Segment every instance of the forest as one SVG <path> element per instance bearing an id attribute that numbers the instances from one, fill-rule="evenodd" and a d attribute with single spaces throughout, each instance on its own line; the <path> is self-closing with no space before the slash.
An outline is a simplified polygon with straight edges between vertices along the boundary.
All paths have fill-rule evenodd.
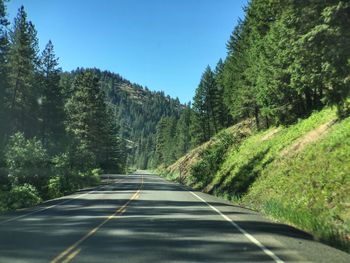
<path id="1" fill-rule="evenodd" d="M 12 25 L 6 18 L 6 9 L 4 1 L 0 1 L 0 76 L 1 86 L 0 105 L 0 210 L 14 209 L 33 205 L 45 200 L 58 197 L 84 187 L 99 184 L 101 173 L 126 173 L 129 167 L 147 167 L 154 159 L 153 148 L 157 123 L 162 116 L 178 116 L 183 107 L 178 100 L 173 99 L 161 92 L 154 92 L 126 80 L 117 74 L 96 69 L 87 69 L 79 68 L 71 72 L 63 72 L 59 66 L 58 59 L 54 51 L 53 43 L 49 41 L 43 51 L 39 51 L 37 33 L 35 27 L 27 17 L 27 13 L 22 5 Z"/>
<path id="2" fill-rule="evenodd" d="M 213 70 L 209 65 L 203 72 L 192 103 L 187 110 L 182 111 L 179 119 L 163 118 L 158 125 L 157 132 L 156 152 L 158 164 L 169 165 L 190 149 L 207 141 L 221 130 L 244 120 L 253 119 L 257 130 L 263 130 L 275 125 L 291 125 L 328 106 L 336 107 L 339 118 L 349 117 L 350 107 L 349 99 L 350 91 L 350 1 L 329 0 L 323 1 L 254 0 L 252 0 L 245 9 L 245 16 L 234 29 L 227 43 L 227 56 L 224 60 L 220 59 Z"/>
<path id="3" fill-rule="evenodd" d="M 14 22 L 10 23 L 7 18 L 5 2 L 0 0 L 0 211 L 33 205 L 43 200 L 54 198 L 87 186 L 98 184 L 100 173 L 124 173 L 130 168 L 153 168 L 170 165 L 190 150 L 207 141 L 223 129 L 245 120 L 253 120 L 256 130 L 264 130 L 274 125 L 289 126 L 328 106 L 336 107 L 339 119 L 349 116 L 350 68 L 350 2 L 335 0 L 319 1 L 251 0 L 245 10 L 245 17 L 238 22 L 226 44 L 227 56 L 219 61 L 214 68 L 207 66 L 203 72 L 191 103 L 183 104 L 178 100 L 133 83 L 114 73 L 97 69 L 79 68 L 71 72 L 62 72 L 51 40 L 42 52 L 39 50 L 37 34 L 34 24 L 28 20 L 24 6 L 20 8 Z"/>

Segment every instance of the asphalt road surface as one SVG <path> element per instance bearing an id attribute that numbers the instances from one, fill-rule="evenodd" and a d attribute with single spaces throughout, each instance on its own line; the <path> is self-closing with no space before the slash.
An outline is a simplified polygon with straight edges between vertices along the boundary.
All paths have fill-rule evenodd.
<path id="1" fill-rule="evenodd" d="M 0 216 L 0 263 L 33 262 L 92 262 L 96 263 L 115 262 L 246 262 L 350 262 L 350 255 L 312 240 L 310 235 L 285 225 L 272 222 L 255 212 L 235 206 L 227 202 L 209 195 L 185 189 L 181 186 L 145 172 L 138 172 L 132 175 L 111 175 L 105 184 L 93 189 L 89 189 L 61 198 L 44 203 L 34 208 L 18 211 Z"/>

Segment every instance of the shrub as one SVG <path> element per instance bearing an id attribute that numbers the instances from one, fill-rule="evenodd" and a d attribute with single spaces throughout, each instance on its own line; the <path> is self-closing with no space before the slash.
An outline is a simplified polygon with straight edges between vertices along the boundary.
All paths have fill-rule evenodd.
<path id="1" fill-rule="evenodd" d="M 73 142 L 71 147 L 70 148 L 67 153 L 68 161 L 70 165 L 70 168 L 76 169 L 84 173 L 91 171 L 95 166 L 96 168 L 96 157 L 92 151 L 88 149 L 88 148 L 84 143 L 76 145 L 76 142 Z"/>
<path id="2" fill-rule="evenodd" d="M 350 102 L 348 101 L 346 101 L 337 105 L 337 116 L 341 119 L 342 119 L 346 118 L 350 116 Z"/>
<path id="3" fill-rule="evenodd" d="M 235 138 L 231 135 L 225 132 L 220 132 L 217 136 L 215 143 L 200 154 L 201 159 L 191 167 L 191 174 L 195 181 L 199 182 L 199 187 L 203 187 L 207 185 L 213 178 L 213 177 L 219 169 L 225 159 L 225 155 L 229 147 L 235 142 Z"/>
<path id="4" fill-rule="evenodd" d="M 53 174 L 56 176 L 50 180 L 49 190 L 53 194 L 65 194 L 70 193 L 80 188 L 93 185 L 96 185 L 100 183 L 100 175 L 103 171 L 100 169 L 90 169 L 86 171 L 80 167 L 75 165 L 78 163 L 72 161 L 71 155 L 68 153 L 64 153 L 54 157 L 52 160 L 53 166 Z"/>
<path id="5" fill-rule="evenodd" d="M 49 158 L 47 153 L 40 140 L 35 138 L 31 139 L 26 139 L 22 133 L 18 132 L 11 137 L 5 151 L 5 160 L 10 178 L 13 185 L 20 185 L 29 184 L 38 189 L 41 196 L 45 196 L 45 191 L 49 176 Z"/>
<path id="6" fill-rule="evenodd" d="M 18 209 L 20 208 L 33 206 L 41 202 L 41 198 L 39 196 L 38 192 L 35 187 L 29 184 L 23 184 L 25 185 L 18 186 L 14 186 L 11 190 L 5 197 L 5 206 L 10 209 Z"/>
<path id="7" fill-rule="evenodd" d="M 92 170 L 89 176 L 89 180 L 88 181 L 89 185 L 98 185 L 100 182 L 100 175 L 102 174 L 102 170 L 100 168 L 96 168 Z"/>
<path id="8" fill-rule="evenodd" d="M 78 172 L 73 166 L 69 153 L 62 153 L 52 158 L 53 167 L 52 169 L 52 173 L 55 177 L 57 181 L 52 181 L 53 184 L 52 187 L 59 187 L 55 191 L 65 194 L 70 193 L 74 191 L 80 187 L 79 177 Z"/>
<path id="9" fill-rule="evenodd" d="M 56 176 L 51 178 L 50 177 L 48 184 L 48 199 L 55 198 L 62 196 L 61 190 L 61 186 L 60 177 Z"/>

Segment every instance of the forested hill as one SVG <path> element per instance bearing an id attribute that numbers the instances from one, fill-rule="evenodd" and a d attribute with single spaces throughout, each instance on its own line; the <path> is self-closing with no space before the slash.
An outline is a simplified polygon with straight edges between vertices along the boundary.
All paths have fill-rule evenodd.
<path id="1" fill-rule="evenodd" d="M 179 99 L 173 99 L 161 92 L 154 92 L 132 83 L 113 73 L 96 69 L 78 69 L 72 72 L 62 72 L 51 41 L 40 52 L 39 41 L 34 24 L 30 21 L 23 6 L 19 8 L 13 23 L 7 20 L 5 1 L 0 0 L 0 181 L 0 211 L 33 205 L 43 200 L 57 197 L 83 187 L 99 183 L 101 173 L 123 173 L 131 166 L 140 168 L 153 167 L 163 162 L 163 151 L 157 151 L 157 131 L 160 123 L 170 120 L 174 123 L 181 119 L 180 112 L 185 112 L 186 107 L 180 104 Z M 184 148 L 171 156 L 168 161 L 173 161 L 188 150 Z"/>
<path id="2" fill-rule="evenodd" d="M 79 68 L 75 71 L 62 73 L 61 84 L 69 89 L 76 75 L 85 71 L 93 71 L 94 75 L 99 79 L 99 86 L 106 96 L 106 101 L 110 109 L 118 129 L 118 136 L 124 140 L 127 157 L 127 166 L 134 166 L 140 168 L 154 167 L 157 163 L 155 154 L 156 146 L 156 131 L 158 122 L 164 117 L 171 117 L 177 120 L 181 112 L 186 106 L 181 104 L 178 98 L 174 99 L 167 95 L 162 91 L 152 91 L 147 88 L 129 81 L 117 74 L 109 71 L 104 71 L 97 69 L 85 69 Z"/>

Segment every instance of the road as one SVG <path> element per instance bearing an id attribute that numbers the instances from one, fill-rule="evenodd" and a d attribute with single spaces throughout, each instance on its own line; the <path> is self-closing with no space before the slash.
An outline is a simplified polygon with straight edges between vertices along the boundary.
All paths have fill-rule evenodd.
<path id="1" fill-rule="evenodd" d="M 47 202 L 33 208 L 10 213 L 0 216 L 0 263 L 33 262 L 128 262 L 254 262 L 350 262 L 350 255 L 312 240 L 310 235 L 285 225 L 272 222 L 255 212 L 235 206 L 225 201 L 206 194 L 185 189 L 181 186 L 145 172 L 138 172 L 132 175 L 111 175 L 108 184 L 104 184 L 94 189 L 87 189 L 68 196 Z"/>

